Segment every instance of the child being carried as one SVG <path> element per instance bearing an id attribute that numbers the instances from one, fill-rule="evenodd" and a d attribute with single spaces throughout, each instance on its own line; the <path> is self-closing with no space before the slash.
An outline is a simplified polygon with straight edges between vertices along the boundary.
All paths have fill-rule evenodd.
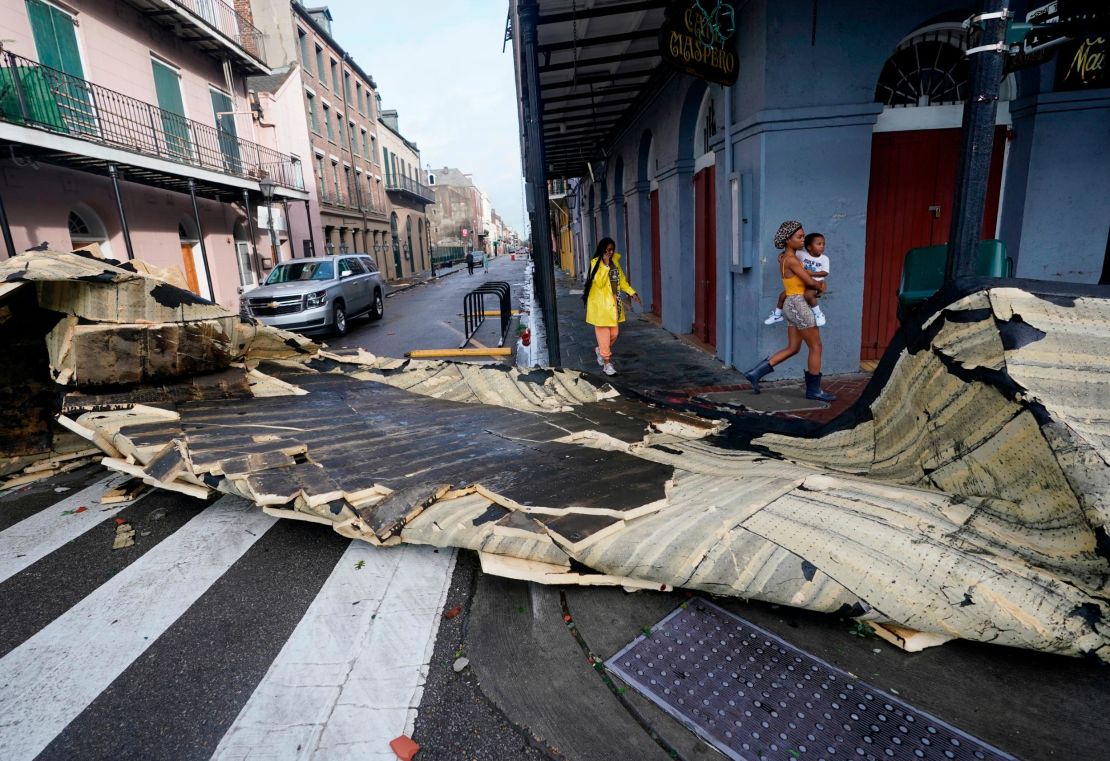
<path id="1" fill-rule="evenodd" d="M 829 274 L 829 257 L 824 254 L 826 242 L 822 233 L 810 233 L 805 236 L 805 249 L 796 253 L 806 270 L 815 280 L 824 281 Z M 816 289 L 806 288 L 804 295 L 806 303 L 811 307 L 818 327 L 825 325 L 826 319 L 818 303 L 819 293 Z M 776 306 L 765 320 L 765 324 L 769 325 L 783 321 L 782 308 L 786 295 L 784 290 L 779 296 Z"/>

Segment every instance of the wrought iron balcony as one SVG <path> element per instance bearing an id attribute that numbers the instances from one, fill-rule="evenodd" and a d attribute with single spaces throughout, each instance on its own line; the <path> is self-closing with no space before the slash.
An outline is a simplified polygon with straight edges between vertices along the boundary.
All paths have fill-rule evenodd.
<path id="1" fill-rule="evenodd" d="M 236 45 L 260 63 L 265 59 L 263 43 L 264 35 L 253 23 L 238 12 L 231 3 L 221 0 L 126 0 L 159 23 L 169 28 L 176 34 L 199 46 L 214 50 L 220 46 L 222 40 L 212 39 L 214 30 L 225 41 Z"/>
<path id="2" fill-rule="evenodd" d="M 301 165 L 290 156 L 238 137 L 234 134 L 193 120 L 3 50 L 0 54 L 0 120 L 33 127 L 54 133 L 151 157 L 248 179 L 259 180 L 267 177 L 280 186 L 304 191 Z"/>
<path id="3" fill-rule="evenodd" d="M 387 192 L 407 194 L 419 201 L 431 204 L 435 202 L 435 193 L 433 189 L 407 177 L 390 176 L 386 178 L 385 184 Z"/>

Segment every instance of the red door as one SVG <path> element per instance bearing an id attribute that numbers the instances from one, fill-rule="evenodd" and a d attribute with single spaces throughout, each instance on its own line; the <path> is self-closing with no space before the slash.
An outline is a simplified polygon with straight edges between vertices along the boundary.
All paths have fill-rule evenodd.
<path id="1" fill-rule="evenodd" d="M 651 304 L 651 312 L 661 317 L 662 305 L 660 238 L 659 205 L 658 191 L 654 190 L 649 193 L 650 217 L 651 251 L 652 299 Z"/>
<path id="2" fill-rule="evenodd" d="M 873 135 L 867 219 L 861 351 L 862 360 L 880 359 L 897 328 L 897 296 L 905 253 L 912 248 L 946 243 L 950 230 L 961 141 L 961 129 L 944 129 L 906 132 L 880 132 Z M 982 238 L 994 238 L 998 208 L 1006 127 L 996 129 L 982 231 Z M 830 241 L 830 250 L 835 258 L 835 241 Z M 830 278 L 830 288 L 836 288 L 835 275 Z"/>
<path id="3" fill-rule="evenodd" d="M 716 310 L 716 241 L 715 166 L 709 166 L 694 176 L 695 214 L 694 309 L 693 333 L 698 338 L 711 346 L 715 346 L 716 328 L 715 324 Z"/>

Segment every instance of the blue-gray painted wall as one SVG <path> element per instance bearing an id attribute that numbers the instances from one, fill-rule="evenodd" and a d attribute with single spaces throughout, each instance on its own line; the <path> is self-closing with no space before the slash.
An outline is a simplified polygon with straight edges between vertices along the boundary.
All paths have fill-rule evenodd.
<path id="1" fill-rule="evenodd" d="M 864 261 L 872 134 L 883 107 L 873 99 L 882 66 L 901 40 L 930 22 L 963 18 L 974 3 L 942 2 L 884 3 L 879 14 L 873 1 L 847 0 L 819 5 L 815 40 L 811 24 L 812 0 L 753 0 L 740 6 L 737 46 L 741 73 L 731 92 L 733 124 L 729 130 L 722 88 L 713 84 L 720 130 L 712 141 L 717 171 L 717 353 L 726 363 L 746 367 L 785 344 L 785 329 L 762 324 L 781 288 L 771 237 L 782 220 L 797 218 L 807 229 L 826 233 L 832 272 L 824 305 L 830 321 L 822 331 L 826 373 L 851 372 L 858 368 L 863 303 Z M 1110 218 L 1110 90 L 1052 94 L 1052 64 L 1018 74 L 1017 97 L 1010 105 L 1013 123 L 1003 187 L 1000 233 L 1022 276 L 1096 283 L 1101 272 Z M 690 333 L 693 319 L 695 121 L 707 84 L 677 73 L 609 148 L 606 176 L 584 181 L 581 226 L 619 239 L 633 286 L 651 301 L 649 182 L 658 182 L 664 327 L 676 333 Z M 744 225 L 750 229 L 752 267 L 732 266 L 732 229 Z M 733 214 L 730 181 L 751 176 L 752 206 Z M 779 377 L 800 376 L 805 352 L 778 368 Z M 647 166 L 648 144 L 654 145 L 655 166 Z M 731 331 L 732 356 L 723 356 Z M 732 150 L 733 176 L 728 173 L 728 150 Z M 1015 8 L 1021 16 L 1029 3 L 1017 2 Z M 627 241 L 624 232 L 624 207 L 628 217 Z"/>

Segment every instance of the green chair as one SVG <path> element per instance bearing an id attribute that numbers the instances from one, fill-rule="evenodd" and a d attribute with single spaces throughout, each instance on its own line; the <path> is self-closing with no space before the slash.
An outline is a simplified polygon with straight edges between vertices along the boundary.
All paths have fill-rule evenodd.
<path id="1" fill-rule="evenodd" d="M 948 249 L 946 244 L 910 249 L 905 255 L 900 286 L 898 293 L 898 309 L 899 319 L 910 310 L 931 297 L 943 286 Z M 1004 242 L 993 239 L 980 241 L 978 248 L 976 274 L 982 277 L 1013 277 L 1013 260 L 1007 256 Z"/>

